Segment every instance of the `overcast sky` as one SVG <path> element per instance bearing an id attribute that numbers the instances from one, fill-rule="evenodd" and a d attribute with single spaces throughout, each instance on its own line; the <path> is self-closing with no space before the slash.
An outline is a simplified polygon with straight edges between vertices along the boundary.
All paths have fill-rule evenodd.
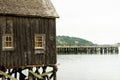
<path id="1" fill-rule="evenodd" d="M 120 42 L 120 0 L 52 0 L 52 2 L 58 13 L 60 17 L 61 18 L 57 19 L 57 35 L 65 35 L 77 37 L 81 38 L 86 39 L 93 42 L 93 43 L 102 44 L 112 44 Z"/>

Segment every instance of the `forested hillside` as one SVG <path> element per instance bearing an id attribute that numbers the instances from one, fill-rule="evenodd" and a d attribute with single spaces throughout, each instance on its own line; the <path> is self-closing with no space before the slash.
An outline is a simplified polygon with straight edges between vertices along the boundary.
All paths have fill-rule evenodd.
<path id="1" fill-rule="evenodd" d="M 63 36 L 57 36 L 56 39 L 56 45 L 59 46 L 94 46 L 95 44 L 87 40 L 80 38 L 75 37 Z"/>

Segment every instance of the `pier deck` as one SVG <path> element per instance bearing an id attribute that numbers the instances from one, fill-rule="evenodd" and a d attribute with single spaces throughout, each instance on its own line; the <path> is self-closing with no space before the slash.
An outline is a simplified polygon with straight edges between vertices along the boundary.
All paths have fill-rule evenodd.
<path id="1" fill-rule="evenodd" d="M 64 53 L 62 54 L 67 53 L 74 53 L 87 54 L 118 54 L 119 52 L 119 47 L 117 46 L 57 46 L 57 53 Z"/>

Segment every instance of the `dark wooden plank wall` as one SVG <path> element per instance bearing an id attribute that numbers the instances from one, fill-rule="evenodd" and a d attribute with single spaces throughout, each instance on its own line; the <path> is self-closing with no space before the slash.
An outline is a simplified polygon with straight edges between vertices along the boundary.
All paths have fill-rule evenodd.
<path id="1" fill-rule="evenodd" d="M 55 27 L 56 25 L 54 20 L 50 20 L 48 21 L 49 25 L 48 23 L 49 27 L 49 34 L 48 32 L 49 39 L 48 37 L 49 41 L 48 45 L 49 51 L 49 55 L 51 56 L 46 57 L 46 59 L 50 59 L 50 62 L 47 63 L 54 63 L 52 64 L 56 63 L 56 42 L 55 44 L 56 40 L 56 37 L 53 36 L 56 36 L 56 28 Z M 54 42 L 54 46 L 53 44 Z M 51 54 L 52 52 L 52 56 Z M 51 49 L 50 50 L 50 48 L 51 48 Z M 53 49 L 53 50 L 52 51 L 52 49 Z"/>
<path id="2" fill-rule="evenodd" d="M 32 65 L 51 64 L 55 64 L 56 62 L 56 45 L 55 47 L 56 41 L 56 30 L 55 26 L 56 26 L 55 22 L 55 18 L 43 18 L 23 17 L 14 17 L 4 16 L 0 16 L 0 66 L 4 66 L 9 67 Z M 41 51 L 43 52 L 41 53 L 35 53 L 34 44 L 34 35 L 37 34 L 45 34 L 45 49 Z M 5 34 L 13 34 L 14 48 L 13 50 L 2 50 L 2 35 L 4 35 Z"/>

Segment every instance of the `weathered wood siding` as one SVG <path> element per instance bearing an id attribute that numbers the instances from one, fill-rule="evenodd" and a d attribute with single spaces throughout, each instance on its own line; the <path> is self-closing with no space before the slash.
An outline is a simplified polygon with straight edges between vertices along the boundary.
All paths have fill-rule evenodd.
<path id="1" fill-rule="evenodd" d="M 56 26 L 55 22 L 55 18 L 43 18 L 23 17 L 16 17 L 4 16 L 0 16 L 0 66 L 12 67 L 19 66 L 39 65 L 45 64 L 55 64 L 56 62 L 56 48 L 55 44 L 56 40 L 56 30 L 55 26 Z M 36 34 L 45 34 L 45 49 L 43 50 L 39 50 L 38 53 L 35 53 L 36 51 L 34 47 L 34 35 Z M 5 34 L 13 34 L 14 49 L 12 50 L 3 50 L 2 47 L 2 36 Z"/>

